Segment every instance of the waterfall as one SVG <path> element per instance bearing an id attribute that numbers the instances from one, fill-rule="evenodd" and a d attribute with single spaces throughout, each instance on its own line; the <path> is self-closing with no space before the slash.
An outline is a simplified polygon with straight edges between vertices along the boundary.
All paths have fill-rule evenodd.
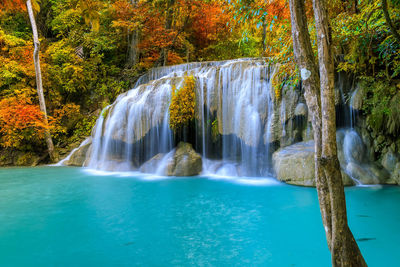
<path id="1" fill-rule="evenodd" d="M 362 109 L 363 93 L 362 87 L 344 73 L 338 73 L 336 82 L 337 96 L 337 123 L 339 126 L 336 134 L 337 138 L 338 156 L 343 172 L 349 176 L 353 180 L 356 185 L 370 184 L 374 184 L 387 179 L 388 175 L 383 168 L 371 160 L 369 157 L 370 152 L 364 142 L 360 134 L 360 127 L 363 123 L 358 123 L 359 115 Z"/>
<path id="2" fill-rule="evenodd" d="M 358 110 L 360 107 L 360 105 L 357 100 L 357 95 L 360 91 L 360 87 L 358 87 L 352 92 L 349 105 L 350 115 L 350 128 L 354 128 Z"/>
<path id="3" fill-rule="evenodd" d="M 97 121 L 92 134 L 92 144 L 89 152 L 88 167 L 102 170 L 125 171 L 137 169 L 147 160 L 160 153 L 165 154 L 171 151 L 175 146 L 176 142 L 173 131 L 169 127 L 169 107 L 173 86 L 181 88 L 185 76 L 192 75 L 196 80 L 196 130 L 193 147 L 203 156 L 203 173 L 239 176 L 260 176 L 268 174 L 269 168 L 271 129 L 274 110 L 274 91 L 271 87 L 271 80 L 276 68 L 261 59 L 239 59 L 229 61 L 194 63 L 152 69 L 140 78 L 133 89 L 119 96 L 113 104 L 105 108 Z"/>
<path id="4" fill-rule="evenodd" d="M 169 174 L 170 166 L 176 163 L 174 157 L 178 152 L 177 146 L 180 141 L 189 142 L 198 154 L 192 151 L 201 160 L 196 168 L 207 176 L 274 176 L 272 168 L 272 154 L 276 149 L 312 139 L 312 135 L 307 108 L 301 95 L 301 88 L 295 88 L 283 85 L 278 96 L 272 86 L 272 81 L 279 67 L 268 63 L 263 59 L 238 59 L 225 61 L 191 63 L 152 69 L 138 80 L 134 88 L 118 96 L 115 102 L 103 109 L 92 132 L 91 143 L 86 141 L 60 164 L 83 165 L 93 169 L 111 171 L 135 171 L 148 172 L 158 175 Z M 338 130 L 336 134 L 339 160 L 342 172 L 357 184 L 370 183 L 385 179 L 388 175 L 380 166 L 371 161 L 369 150 L 357 130 L 357 112 L 362 109 L 363 90 L 354 84 L 351 80 L 339 73 L 337 77 L 335 98 Z M 195 95 L 196 101 L 194 118 L 183 131 L 174 133 L 169 124 L 169 111 L 173 88 L 182 88 L 186 76 L 193 76 L 195 80 Z M 71 158 L 74 152 L 77 156 Z"/>
<path id="5" fill-rule="evenodd" d="M 78 150 L 91 142 L 91 137 L 87 138 L 78 146 L 80 147 L 75 148 L 63 159 L 58 162 L 58 163 L 50 165 L 51 166 L 64 166 L 71 158 L 74 153 L 78 151 Z"/>

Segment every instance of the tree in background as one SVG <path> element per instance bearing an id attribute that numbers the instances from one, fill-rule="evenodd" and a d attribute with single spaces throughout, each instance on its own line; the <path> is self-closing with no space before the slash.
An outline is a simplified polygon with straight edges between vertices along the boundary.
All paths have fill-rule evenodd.
<path id="1" fill-rule="evenodd" d="M 272 29 L 276 30 L 275 24 L 279 28 L 283 22 L 288 21 L 289 15 L 286 1 L 277 0 L 273 1 L 240 0 L 227 0 L 227 11 L 233 14 L 233 19 L 238 22 L 246 25 L 253 30 L 255 25 L 257 29 L 261 29 L 261 37 L 262 51 L 261 55 L 264 56 L 268 55 L 267 50 L 271 48 L 267 41 L 268 36 L 272 40 Z M 270 33 L 267 33 L 268 29 L 268 25 Z M 248 32 L 244 31 L 245 36 Z"/>
<path id="2" fill-rule="evenodd" d="M 139 46 L 138 48 L 139 42 L 139 35 L 140 33 L 138 29 L 134 29 L 130 35 L 128 34 L 128 53 L 127 64 L 128 68 L 129 66 L 131 67 L 137 64 L 139 52 Z M 132 8 L 136 9 L 138 4 L 138 0 L 130 0 L 131 9 Z"/>
<path id="3" fill-rule="evenodd" d="M 36 82 L 38 95 L 39 99 L 40 109 L 42 111 L 45 125 L 48 125 L 48 121 L 47 114 L 46 105 L 43 92 L 42 76 L 41 72 L 39 56 L 40 50 L 40 45 L 34 13 L 31 0 L 28 0 L 26 3 L 29 16 L 31 24 L 33 34 L 34 46 L 34 51 L 33 55 L 36 74 Z M 50 133 L 49 129 L 45 129 L 45 137 L 50 158 L 53 163 L 56 159 L 53 142 Z"/>
<path id="4" fill-rule="evenodd" d="M 36 76 L 36 84 L 39 102 L 40 109 L 43 115 L 43 125 L 41 124 L 40 126 L 42 129 L 45 124 L 44 133 L 51 162 L 56 159 L 54 149 L 54 147 L 50 132 L 48 125 L 48 120 L 46 106 L 43 91 L 42 75 L 41 72 L 39 56 L 40 50 L 40 44 L 37 29 L 36 22 L 34 16 L 34 11 L 40 11 L 39 1 L 33 1 L 29 0 L 25 2 L 31 24 L 32 31 L 34 43 L 34 47 L 33 56 L 34 63 Z M 1 4 L 5 7 L 11 10 L 24 10 L 25 8 L 22 1 L 5 1 Z M 32 125 L 40 125 L 38 123 L 32 122 Z M 30 112 L 24 112 L 28 114 Z"/>

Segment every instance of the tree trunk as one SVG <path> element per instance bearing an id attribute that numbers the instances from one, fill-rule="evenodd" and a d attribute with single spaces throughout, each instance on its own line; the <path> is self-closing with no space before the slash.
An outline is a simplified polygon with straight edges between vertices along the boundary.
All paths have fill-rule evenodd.
<path id="1" fill-rule="evenodd" d="M 26 4 L 31 24 L 33 34 L 34 44 L 34 54 L 33 56 L 35 68 L 36 78 L 37 89 L 40 107 L 44 117 L 44 121 L 47 127 L 48 125 L 48 121 L 45 101 L 43 91 L 41 72 L 39 56 L 40 46 L 36 24 L 33 11 L 32 6 L 31 0 L 27 0 Z M 45 129 L 45 137 L 48 149 L 49 156 L 51 161 L 54 162 L 56 158 L 55 157 L 54 147 L 52 139 L 50 133 L 49 129 Z"/>
<path id="2" fill-rule="evenodd" d="M 186 62 L 189 63 L 190 61 L 190 52 L 188 44 L 186 47 Z"/>
<path id="3" fill-rule="evenodd" d="M 312 125 L 314 134 L 315 150 L 315 170 L 316 184 L 320 206 L 320 208 L 327 239 L 329 246 L 331 239 L 331 222 L 329 189 L 323 173 L 320 166 L 322 141 L 321 136 L 321 127 L 322 125 L 318 70 L 315 62 L 310 40 L 305 13 L 304 1 L 300 0 L 290 0 L 289 2 L 290 6 L 293 46 L 296 63 L 299 67 L 301 73 L 302 85 L 305 91 L 305 97 L 312 119 Z"/>
<path id="4" fill-rule="evenodd" d="M 127 65 L 130 67 L 134 66 L 137 62 L 138 54 L 139 34 L 137 30 L 136 30 L 131 33 L 127 33 L 131 35 L 130 36 L 128 46 L 129 46 L 128 51 Z"/>
<path id="5" fill-rule="evenodd" d="M 262 54 L 263 58 L 266 54 L 266 30 L 267 26 L 265 18 L 263 18 L 262 25 L 262 49 L 263 49 Z"/>
<path id="6" fill-rule="evenodd" d="M 130 38 L 128 38 L 128 53 L 127 64 L 130 68 L 131 67 L 137 64 L 137 62 L 139 51 L 138 44 L 139 46 L 139 31 L 137 30 L 135 30 L 131 33 L 128 32 L 128 37 L 130 34 Z M 132 6 L 132 7 L 136 7 L 137 3 L 137 0 L 131 0 L 130 2 Z"/>
<path id="7" fill-rule="evenodd" d="M 389 27 L 392 34 L 395 38 L 400 45 L 400 36 L 393 24 L 390 18 L 389 12 L 388 11 L 387 0 L 382 0 L 382 7 L 384 15 L 386 22 Z"/>
<path id="8" fill-rule="evenodd" d="M 352 3 L 352 5 L 351 10 L 352 14 L 357 14 L 358 12 L 358 0 L 353 0 Z"/>
<path id="9" fill-rule="evenodd" d="M 172 8 L 175 3 L 175 0 L 168 0 L 167 2 L 166 19 L 165 24 L 165 28 L 167 31 L 171 29 L 172 29 L 173 15 L 173 8 Z M 159 61 L 158 59 L 157 64 L 158 65 L 166 66 L 168 62 L 168 48 L 166 47 L 161 49 Z"/>
<path id="10" fill-rule="evenodd" d="M 332 43 L 330 23 L 327 9 L 326 0 L 313 0 L 313 4 L 317 35 L 318 54 L 321 95 L 322 125 L 322 146 L 321 165 L 324 172 L 330 193 L 331 221 L 331 242 L 330 246 L 333 266 L 366 266 L 365 261 L 354 238 L 348 225 L 344 190 L 337 153 L 336 134 L 336 117 L 335 106 L 334 83 L 334 65 L 332 49 Z"/>
<path id="11" fill-rule="evenodd" d="M 346 206 L 345 197 L 339 162 L 337 156 L 334 93 L 334 67 L 331 46 L 331 36 L 327 8 L 324 0 L 313 0 L 315 18 L 316 22 L 319 62 L 319 76 L 312 49 L 305 15 L 304 0 L 290 0 L 293 46 L 296 61 L 300 69 L 303 86 L 305 90 L 305 97 L 311 113 L 314 132 L 315 148 L 315 168 L 316 184 L 320 206 L 321 214 L 329 248 L 331 252 L 333 266 L 367 266 L 347 223 Z"/>

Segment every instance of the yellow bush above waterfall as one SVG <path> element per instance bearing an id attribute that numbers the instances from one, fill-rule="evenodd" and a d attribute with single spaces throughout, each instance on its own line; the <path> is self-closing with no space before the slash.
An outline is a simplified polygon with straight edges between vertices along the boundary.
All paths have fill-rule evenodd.
<path id="1" fill-rule="evenodd" d="M 194 119 L 196 102 L 195 89 L 196 79 L 192 76 L 185 76 L 182 87 L 177 90 L 175 86 L 173 86 L 172 91 L 172 97 L 171 102 L 169 107 L 170 117 L 169 123 L 172 130 L 177 130 L 188 124 L 190 120 Z"/>

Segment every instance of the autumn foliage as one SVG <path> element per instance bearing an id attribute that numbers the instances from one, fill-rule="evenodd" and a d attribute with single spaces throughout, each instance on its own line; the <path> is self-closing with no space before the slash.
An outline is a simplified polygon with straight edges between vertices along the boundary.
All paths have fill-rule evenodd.
<path id="1" fill-rule="evenodd" d="M 134 5 L 125 0 L 118 0 L 112 6 L 114 19 L 112 25 L 128 38 L 130 33 L 137 30 L 140 34 L 139 51 L 140 49 L 141 66 L 148 68 L 152 66 L 159 58 L 162 49 L 169 49 L 167 64 L 177 64 L 192 59 L 194 60 L 201 55 L 204 48 L 222 41 L 228 38 L 230 34 L 230 29 L 228 23 L 230 19 L 230 15 L 223 10 L 223 2 L 219 1 L 187 0 L 161 1 L 152 4 L 151 2 L 141 1 Z M 172 17 L 168 18 L 167 9 L 172 11 Z M 168 20 L 171 20 L 171 27 L 167 27 Z"/>
<path id="2" fill-rule="evenodd" d="M 42 113 L 38 105 L 33 104 L 30 98 L 22 95 L 6 98 L 0 101 L 0 136 L 1 144 L 6 147 L 17 147 L 32 142 L 37 142 L 43 139 L 45 130 L 49 127 L 44 122 Z"/>
<path id="3" fill-rule="evenodd" d="M 21 11 L 26 11 L 26 1 L 24 0 L 11 0 L 13 1 L 7 0 L 2 0 L 4 1 L 0 1 L 0 8 L 4 10 L 13 11 L 18 11 L 23 10 Z"/>
<path id="4" fill-rule="evenodd" d="M 174 86 L 172 88 L 172 97 L 169 109 L 170 117 L 169 122 L 171 129 L 176 130 L 183 128 L 181 127 L 187 126 L 190 121 L 194 119 L 195 114 L 196 98 L 195 90 L 196 86 L 196 79 L 192 76 L 185 76 L 182 87 L 178 89 Z"/>

